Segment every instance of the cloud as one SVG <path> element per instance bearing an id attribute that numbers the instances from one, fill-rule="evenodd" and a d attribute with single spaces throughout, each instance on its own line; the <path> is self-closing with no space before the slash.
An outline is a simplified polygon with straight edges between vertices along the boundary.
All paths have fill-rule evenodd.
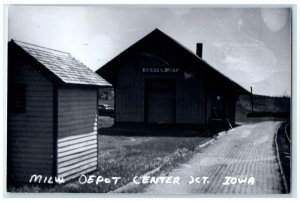
<path id="1" fill-rule="evenodd" d="M 250 43 L 243 43 L 245 44 L 237 43 L 215 43 L 214 46 L 215 47 L 211 53 L 214 56 L 210 57 L 213 61 L 212 60 L 211 64 L 219 69 L 223 73 L 232 79 L 246 88 L 254 85 L 259 92 L 268 92 L 267 88 L 273 88 L 278 87 L 278 83 L 273 82 L 271 75 L 277 74 L 276 82 L 286 82 L 286 77 L 280 76 L 283 70 L 278 67 L 276 58 L 273 52 L 264 46 L 260 44 Z M 264 85 L 256 85 L 264 83 Z M 269 86 L 265 85 L 268 82 Z"/>
<path id="2" fill-rule="evenodd" d="M 266 9 L 261 9 L 261 16 L 265 24 L 271 31 L 276 32 L 280 31 L 286 24 L 290 13 L 289 14 L 289 9 L 285 9 L 265 8 Z"/>
<path id="3" fill-rule="evenodd" d="M 255 93 L 269 95 L 290 95 L 291 84 L 291 73 L 289 68 L 282 66 L 282 58 L 277 58 L 276 53 L 268 48 L 264 44 L 258 43 L 229 43 L 213 43 L 210 47 L 206 49 L 208 56 L 207 58 L 210 64 L 227 76 L 247 89 L 251 86 L 255 89 Z"/>
<path id="4" fill-rule="evenodd" d="M 243 25 L 243 19 L 239 19 L 238 22 L 238 30 L 240 30 L 242 25 Z"/>
<path id="5" fill-rule="evenodd" d="M 172 8 L 168 9 L 168 10 L 175 15 L 179 15 L 179 16 L 188 14 L 191 10 L 190 8 Z"/>

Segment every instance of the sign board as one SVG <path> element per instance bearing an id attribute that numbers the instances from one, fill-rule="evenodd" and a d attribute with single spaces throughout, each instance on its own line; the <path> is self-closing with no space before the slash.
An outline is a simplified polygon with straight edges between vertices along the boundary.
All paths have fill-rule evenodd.
<path id="1" fill-rule="evenodd" d="M 179 72 L 179 68 L 162 67 L 161 67 L 155 67 L 151 68 L 142 68 L 142 72 L 145 73 L 175 73 Z"/>

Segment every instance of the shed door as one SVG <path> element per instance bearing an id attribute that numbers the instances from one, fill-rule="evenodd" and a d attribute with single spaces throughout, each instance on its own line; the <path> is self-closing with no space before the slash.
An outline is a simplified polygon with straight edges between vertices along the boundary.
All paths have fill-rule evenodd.
<path id="1" fill-rule="evenodd" d="M 175 81 L 173 80 L 165 80 L 161 79 L 159 80 L 155 80 L 151 79 L 146 81 L 146 104 L 145 109 L 146 107 L 146 119 L 147 123 L 164 124 L 170 124 L 174 123 L 175 117 Z"/>

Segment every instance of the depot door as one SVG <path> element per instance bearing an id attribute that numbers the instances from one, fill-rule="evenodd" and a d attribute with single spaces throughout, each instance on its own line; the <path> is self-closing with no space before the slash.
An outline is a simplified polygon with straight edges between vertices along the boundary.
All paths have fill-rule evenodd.
<path id="1" fill-rule="evenodd" d="M 154 124 L 170 124 L 174 123 L 175 117 L 175 94 L 176 90 L 175 79 L 147 79 L 145 85 L 145 119 L 147 123 Z"/>

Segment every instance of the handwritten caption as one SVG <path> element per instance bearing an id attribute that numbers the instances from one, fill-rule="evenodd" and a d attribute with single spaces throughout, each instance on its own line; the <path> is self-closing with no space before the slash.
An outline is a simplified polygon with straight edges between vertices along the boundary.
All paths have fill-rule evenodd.
<path id="1" fill-rule="evenodd" d="M 132 181 L 133 183 L 138 185 L 141 184 L 179 184 L 183 181 L 189 185 L 194 184 L 201 184 L 206 185 L 211 183 L 210 177 L 204 176 L 190 176 L 188 180 L 182 180 L 180 176 L 161 176 L 157 177 L 145 176 L 135 176 Z M 109 178 L 101 176 L 91 175 L 81 175 L 78 179 L 78 184 L 96 184 L 96 185 L 104 183 L 107 184 L 116 184 L 121 181 L 121 177 L 109 177 Z M 226 176 L 221 180 L 222 185 L 226 186 L 230 185 L 245 184 L 253 186 L 255 183 L 255 177 L 240 177 Z M 60 177 L 54 177 L 44 176 L 35 174 L 30 177 L 29 183 L 57 184 L 61 184 L 65 183 L 64 178 Z"/>

